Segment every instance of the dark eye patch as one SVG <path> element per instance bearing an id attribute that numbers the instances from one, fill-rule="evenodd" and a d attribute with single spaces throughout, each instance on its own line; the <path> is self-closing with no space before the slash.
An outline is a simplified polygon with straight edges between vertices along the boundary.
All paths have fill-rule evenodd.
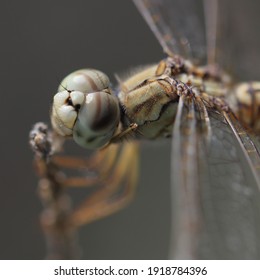
<path id="1" fill-rule="evenodd" d="M 68 97 L 66 100 L 67 105 L 73 106 L 72 100 L 71 97 Z"/>

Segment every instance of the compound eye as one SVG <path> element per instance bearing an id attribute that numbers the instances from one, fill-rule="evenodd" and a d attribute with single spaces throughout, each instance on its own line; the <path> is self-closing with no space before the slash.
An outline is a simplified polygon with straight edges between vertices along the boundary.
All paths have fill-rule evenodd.
<path id="1" fill-rule="evenodd" d="M 101 91 L 109 87 L 110 82 L 108 77 L 107 76 L 107 75 L 100 71 L 95 69 L 82 69 L 74 72 L 65 77 L 61 83 L 60 87 L 59 87 L 58 91 L 62 91 L 64 88 L 71 91 L 76 90 L 80 91 L 84 93 L 89 93 Z"/>
<path id="2" fill-rule="evenodd" d="M 74 125 L 77 118 L 78 112 L 85 100 L 85 94 L 79 91 L 63 91 L 59 92 L 54 96 L 53 101 L 52 111 L 51 118 L 52 125 L 55 131 L 59 134 L 63 136 L 69 136 L 73 134 L 72 130 Z"/>
<path id="3" fill-rule="evenodd" d="M 98 148 L 106 144 L 110 140 L 116 129 L 118 125 L 120 116 L 119 109 L 119 105 L 117 99 L 109 93 L 103 91 L 87 94 L 84 105 L 83 104 L 79 112 L 78 117 L 73 129 L 73 137 L 76 142 L 81 146 L 85 148 L 93 149 Z"/>

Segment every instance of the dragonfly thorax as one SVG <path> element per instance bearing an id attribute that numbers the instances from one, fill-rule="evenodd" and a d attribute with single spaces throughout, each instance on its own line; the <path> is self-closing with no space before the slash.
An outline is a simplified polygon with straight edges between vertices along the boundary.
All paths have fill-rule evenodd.
<path id="1" fill-rule="evenodd" d="M 151 67 L 140 72 L 128 79 L 120 83 L 120 90 L 118 96 L 125 113 L 123 123 L 126 127 L 131 123 L 135 123 L 139 126 L 136 131 L 136 135 L 151 139 L 159 137 L 170 136 L 172 131 L 172 126 L 174 122 L 179 98 L 180 95 L 189 93 L 198 95 L 202 94 L 221 98 L 225 96 L 226 92 L 223 82 L 214 76 L 211 77 L 207 70 L 202 68 L 197 68 L 190 63 L 186 63 L 186 61 L 177 59 L 177 65 L 172 58 L 168 58 Z"/>
<path id="2" fill-rule="evenodd" d="M 122 121 L 124 127 L 130 126 L 128 124 L 134 123 L 138 125 L 138 128 L 135 132 L 136 136 L 152 139 L 161 136 L 169 136 L 176 113 L 179 96 L 177 94 L 176 84 L 175 80 L 166 75 L 156 75 L 158 65 L 154 65 L 146 69 L 145 69 L 128 79 L 120 83 L 120 89 L 118 95 L 121 105 L 124 109 L 124 115 Z"/>

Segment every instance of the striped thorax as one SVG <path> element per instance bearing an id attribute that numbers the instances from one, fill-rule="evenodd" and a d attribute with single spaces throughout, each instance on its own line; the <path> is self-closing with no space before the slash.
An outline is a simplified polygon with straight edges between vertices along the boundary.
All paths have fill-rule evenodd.
<path id="1" fill-rule="evenodd" d="M 152 139 L 159 137 L 166 137 L 171 135 L 172 131 L 172 126 L 175 119 L 179 97 L 182 92 L 186 90 L 192 94 L 196 94 L 200 95 L 204 93 L 219 98 L 223 98 L 227 92 L 223 81 L 219 81 L 217 77 L 211 76 L 202 68 L 197 68 L 187 61 L 181 60 L 174 61 L 172 58 L 168 58 L 153 66 L 140 72 L 128 79 L 120 83 L 120 90 L 118 95 L 120 102 L 123 106 L 125 115 L 122 121 L 125 126 L 134 123 L 138 124 L 137 136 Z"/>

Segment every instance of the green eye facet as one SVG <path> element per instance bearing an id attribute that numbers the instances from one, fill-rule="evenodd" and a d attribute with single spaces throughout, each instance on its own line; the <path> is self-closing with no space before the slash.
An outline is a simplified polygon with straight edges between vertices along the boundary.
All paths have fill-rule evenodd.
<path id="1" fill-rule="evenodd" d="M 73 91 L 76 90 L 80 91 L 84 93 L 89 93 L 94 92 L 101 91 L 109 87 L 109 79 L 106 74 L 98 70 L 92 69 L 82 69 L 74 72 L 70 74 L 62 80 L 62 81 L 58 90 L 59 91 L 60 91 L 64 90 L 64 88 L 69 91 Z"/>
<path id="2" fill-rule="evenodd" d="M 81 146 L 87 148 L 96 148 L 100 147 L 104 145 L 109 141 L 118 125 L 119 121 L 119 107 L 118 102 L 115 97 L 108 93 L 103 91 L 99 92 L 91 93 L 86 96 L 85 102 L 79 112 L 78 117 L 73 129 L 73 137 L 76 142 Z"/>
<path id="3" fill-rule="evenodd" d="M 112 95 L 109 89 L 109 80 L 107 76 L 100 71 L 92 69 L 83 69 L 74 72 L 67 76 L 62 82 L 53 100 L 52 115 L 51 117 L 54 130 L 59 134 L 63 136 L 72 136 L 76 143 L 85 148 L 94 149 L 102 146 L 109 142 L 117 127 L 120 119 L 119 104 L 117 98 Z"/>

